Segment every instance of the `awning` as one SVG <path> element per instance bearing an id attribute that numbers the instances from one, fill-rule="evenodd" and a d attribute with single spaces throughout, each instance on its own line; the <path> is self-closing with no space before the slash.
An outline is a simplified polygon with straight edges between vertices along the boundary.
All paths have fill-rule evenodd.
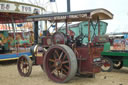
<path id="1" fill-rule="evenodd" d="M 94 9 L 88 10 L 75 11 L 69 12 L 53 13 L 49 14 L 44 14 L 32 16 L 27 17 L 27 21 L 40 21 L 44 20 L 53 21 L 64 22 L 62 21 L 68 20 L 69 22 L 72 21 L 70 22 L 77 21 L 85 21 L 89 19 L 95 20 L 99 19 L 100 20 L 112 19 L 113 18 L 113 14 L 107 10 L 102 8 L 98 9 Z"/>
<path id="2" fill-rule="evenodd" d="M 8 27 L 7 25 L 2 25 L 1 23 L 0 27 L 0 31 L 7 31 L 12 30 L 12 27 Z"/>
<path id="3" fill-rule="evenodd" d="M 42 7 L 30 4 L 18 2 L 12 1 L 7 1 L 3 0 L 1 1 L 0 2 L 0 24 L 14 23 L 18 23 L 25 22 L 24 20 L 27 16 L 31 16 L 37 14 L 42 14 L 45 9 Z"/>

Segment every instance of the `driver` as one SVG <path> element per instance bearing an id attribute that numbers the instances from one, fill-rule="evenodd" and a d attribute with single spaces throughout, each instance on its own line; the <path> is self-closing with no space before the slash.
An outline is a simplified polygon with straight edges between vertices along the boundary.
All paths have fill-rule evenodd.
<path id="1" fill-rule="evenodd" d="M 71 30 L 68 30 L 68 33 L 72 40 L 74 40 L 75 33 Z"/>
<path id="2" fill-rule="evenodd" d="M 72 30 L 68 30 L 68 34 L 72 37 L 76 36 L 75 35 L 75 34 Z"/>

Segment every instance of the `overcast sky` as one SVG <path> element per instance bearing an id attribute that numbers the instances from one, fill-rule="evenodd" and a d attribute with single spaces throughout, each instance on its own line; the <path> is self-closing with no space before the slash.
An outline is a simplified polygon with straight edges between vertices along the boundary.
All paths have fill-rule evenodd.
<path id="1" fill-rule="evenodd" d="M 104 8 L 108 10 L 114 14 L 114 18 L 113 19 L 108 21 L 108 20 L 105 21 L 109 23 L 108 24 L 107 33 L 114 32 L 128 32 L 128 0 L 71 0 L 71 11 L 82 10 L 91 9 L 100 8 Z M 56 3 L 48 3 L 49 0 L 37 0 L 37 1 L 41 3 L 39 5 L 43 6 L 49 11 L 57 11 L 58 9 L 58 12 L 63 12 L 67 11 L 66 5 L 66 1 L 68 0 L 56 0 Z M 34 3 L 33 1 L 36 1 L 34 0 L 13 0 L 16 1 L 21 1 L 28 2 L 32 1 Z"/>

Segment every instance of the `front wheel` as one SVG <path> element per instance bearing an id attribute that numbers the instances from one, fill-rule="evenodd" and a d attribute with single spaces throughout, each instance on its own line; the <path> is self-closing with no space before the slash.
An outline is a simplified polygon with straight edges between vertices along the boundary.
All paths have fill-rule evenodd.
<path id="1" fill-rule="evenodd" d="M 102 60 L 103 65 L 101 67 L 101 71 L 106 72 L 111 72 L 113 68 L 113 63 L 111 59 L 107 57 L 103 57 Z"/>
<path id="2" fill-rule="evenodd" d="M 117 61 L 113 63 L 113 68 L 116 69 L 121 69 L 123 66 L 123 61 Z"/>
<path id="3" fill-rule="evenodd" d="M 44 67 L 43 65 L 45 71 L 50 79 L 54 81 L 54 82 L 63 83 L 67 82 L 76 75 L 77 69 L 77 60 L 75 55 L 71 48 L 65 45 L 55 45 L 50 48 L 48 50 L 44 58 L 44 65 L 43 63 Z"/>
<path id="4" fill-rule="evenodd" d="M 17 65 L 18 71 L 20 75 L 26 77 L 30 76 L 30 75 L 32 71 L 32 62 L 30 58 L 26 55 L 22 55 L 21 58 L 20 56 L 17 62 Z"/>

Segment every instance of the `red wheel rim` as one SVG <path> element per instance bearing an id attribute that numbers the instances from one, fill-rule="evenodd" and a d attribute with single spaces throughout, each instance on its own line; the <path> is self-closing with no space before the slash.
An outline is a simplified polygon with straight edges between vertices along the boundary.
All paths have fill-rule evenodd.
<path id="1" fill-rule="evenodd" d="M 31 67 L 31 63 L 29 59 L 28 60 L 29 56 L 28 58 L 25 56 L 21 56 L 18 60 L 18 64 L 17 62 L 18 66 L 18 70 L 21 76 L 22 76 L 26 77 L 30 75 L 32 68 Z"/>
<path id="2" fill-rule="evenodd" d="M 108 70 L 111 66 L 111 64 L 108 60 L 104 59 L 106 60 L 103 60 L 103 64 L 102 67 L 104 70 Z"/>
<path id="3" fill-rule="evenodd" d="M 46 68 L 46 70 L 49 77 L 53 80 L 57 82 L 60 82 L 65 80 L 69 74 L 70 70 L 70 60 L 68 56 L 69 56 L 65 50 L 61 48 L 58 47 L 58 48 L 51 49 L 48 53 L 47 57 L 46 58 L 46 62 L 45 60 L 46 64 L 45 62 Z"/>

